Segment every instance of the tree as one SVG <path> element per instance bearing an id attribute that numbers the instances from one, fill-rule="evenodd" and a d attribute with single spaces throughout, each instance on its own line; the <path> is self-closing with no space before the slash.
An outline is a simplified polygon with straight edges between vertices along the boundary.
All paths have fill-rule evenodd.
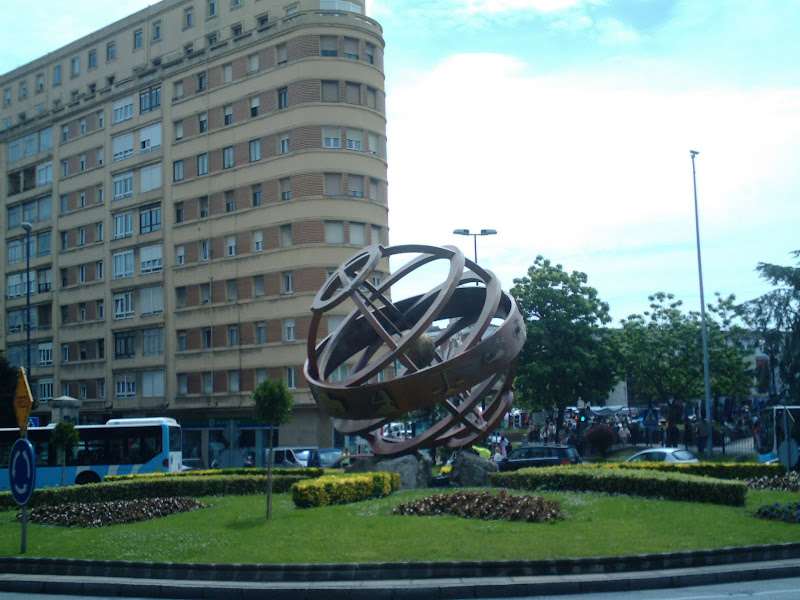
<path id="1" fill-rule="evenodd" d="M 526 277 L 515 279 L 511 293 L 516 299 L 526 321 L 527 338 L 520 357 L 515 382 L 515 404 L 528 409 L 558 409 L 557 427 L 561 426 L 565 407 L 576 404 L 579 399 L 592 404 L 601 404 L 617 382 L 617 340 L 605 326 L 611 322 L 608 304 L 600 300 L 596 289 L 587 285 L 587 274 L 580 272 L 565 273 L 561 265 L 553 265 L 541 256 L 537 256 Z"/>
<path id="2" fill-rule="evenodd" d="M 50 443 L 50 447 L 58 453 L 62 468 L 62 487 L 65 487 L 65 470 L 66 456 L 67 452 L 72 450 L 80 441 L 79 434 L 73 423 L 67 422 L 59 422 L 56 426 L 51 436 Z"/>
<path id="3" fill-rule="evenodd" d="M 0 351 L 0 428 L 9 428 L 18 426 L 13 401 L 16 389 L 17 381 L 19 370 L 11 365 L 2 351 Z"/>
<path id="4" fill-rule="evenodd" d="M 256 387 L 252 394 L 255 405 L 256 418 L 260 423 L 276 425 L 290 422 L 294 399 L 282 381 L 266 379 Z M 274 437 L 270 431 L 269 440 L 268 481 L 266 518 L 270 520 L 272 512 L 272 486 Z"/>
<path id="5" fill-rule="evenodd" d="M 679 408 L 682 403 L 705 396 L 702 341 L 702 325 L 700 315 L 696 312 L 682 313 L 682 302 L 672 294 L 660 292 L 649 297 L 651 311 L 633 315 L 622 321 L 622 352 L 627 373 L 629 390 L 635 399 L 647 401 L 650 406 L 655 402 L 669 405 L 668 419 L 672 427 L 679 419 Z M 734 296 L 723 298 L 717 295 L 717 304 L 708 306 L 707 323 L 711 393 L 717 400 L 724 396 L 740 398 L 749 394 L 753 382 L 744 359 L 748 351 L 746 330 L 734 324 Z"/>
<path id="6" fill-rule="evenodd" d="M 800 267 L 783 266 L 767 263 L 759 263 L 756 269 L 762 278 L 778 288 L 744 304 L 739 308 L 757 333 L 761 348 L 768 358 L 769 362 L 760 382 L 761 391 L 771 390 L 772 401 L 780 400 L 795 403 L 800 402 Z M 800 258 L 800 249 L 790 253 L 796 258 Z"/>

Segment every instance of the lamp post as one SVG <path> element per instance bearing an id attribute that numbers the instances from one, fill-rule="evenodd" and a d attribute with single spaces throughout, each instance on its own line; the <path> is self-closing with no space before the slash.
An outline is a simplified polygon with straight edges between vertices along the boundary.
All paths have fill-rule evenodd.
<path id="1" fill-rule="evenodd" d="M 710 378 L 708 344 L 707 337 L 707 328 L 702 271 L 698 205 L 696 179 L 695 158 L 699 151 L 690 150 L 693 174 L 694 200 L 695 217 L 696 225 L 697 255 L 699 278 L 701 313 L 702 337 L 704 376 L 705 395 L 706 417 L 708 421 L 708 436 L 706 453 L 710 459 L 713 455 L 713 422 L 711 408 Z"/>
<path id="2" fill-rule="evenodd" d="M 31 337 L 30 328 L 30 234 L 32 227 L 30 222 L 24 221 L 22 226 L 26 233 L 25 243 L 26 265 L 26 352 L 26 375 L 30 378 L 30 341 Z"/>
<path id="3" fill-rule="evenodd" d="M 497 231 L 494 229 L 483 229 L 478 233 L 471 233 L 469 229 L 453 229 L 453 234 L 469 236 L 472 236 L 474 241 L 474 261 L 477 265 L 478 261 L 477 254 L 477 236 L 485 236 L 497 234 Z"/>

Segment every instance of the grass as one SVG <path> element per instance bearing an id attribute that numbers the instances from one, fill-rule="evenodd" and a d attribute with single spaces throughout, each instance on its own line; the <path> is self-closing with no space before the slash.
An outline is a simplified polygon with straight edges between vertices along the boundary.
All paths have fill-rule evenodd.
<path id="1" fill-rule="evenodd" d="M 95 529 L 61 528 L 29 524 L 26 556 L 93 559 L 237 563 L 295 563 L 538 559 L 571 557 L 627 555 L 799 541 L 800 526 L 756 519 L 750 516 L 763 503 L 798 501 L 798 493 L 749 491 L 745 508 L 635 498 L 586 493 L 543 493 L 546 498 L 560 501 L 566 520 L 550 524 L 488 522 L 449 517 L 402 517 L 389 514 L 397 504 L 437 493 L 441 490 L 415 490 L 396 493 L 386 498 L 347 505 L 298 510 L 287 493 L 274 496 L 273 519 L 266 522 L 264 496 L 245 496 L 202 498 L 213 507 L 146 522 Z M 19 556 L 21 527 L 14 519 L 15 511 L 0 512 L 0 556 Z"/>

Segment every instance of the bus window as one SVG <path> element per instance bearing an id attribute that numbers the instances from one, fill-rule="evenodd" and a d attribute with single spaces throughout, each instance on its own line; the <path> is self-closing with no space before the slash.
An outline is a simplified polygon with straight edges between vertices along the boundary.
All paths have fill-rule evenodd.
<path id="1" fill-rule="evenodd" d="M 181 439 L 181 429 L 178 427 L 169 427 L 169 452 L 182 452 Z"/>

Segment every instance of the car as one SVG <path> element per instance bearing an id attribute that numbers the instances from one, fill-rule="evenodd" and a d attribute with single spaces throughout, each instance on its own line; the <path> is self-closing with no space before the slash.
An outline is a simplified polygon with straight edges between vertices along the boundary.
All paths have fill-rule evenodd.
<path id="1" fill-rule="evenodd" d="M 306 447 L 277 447 L 273 449 L 274 455 L 273 463 L 274 467 L 283 468 L 301 468 L 306 467 L 309 454 L 312 448 Z M 269 465 L 269 449 L 265 449 L 265 465 Z"/>
<path id="2" fill-rule="evenodd" d="M 342 454 L 334 463 L 330 465 L 330 468 L 339 469 L 348 469 L 354 465 L 358 461 L 362 459 L 373 457 L 373 454 L 367 453 L 356 453 L 354 454 Z"/>
<path id="3" fill-rule="evenodd" d="M 582 463 L 582 459 L 576 448 L 570 445 L 562 444 L 532 444 L 517 448 L 511 451 L 508 456 L 497 463 L 500 471 L 513 471 L 521 468 L 565 465 Z"/>
<path id="4" fill-rule="evenodd" d="M 308 467 L 329 468 L 341 457 L 343 452 L 342 449 L 328 448 L 323 448 L 319 449 L 313 449 L 309 451 L 306 466 Z"/>
<path id="5" fill-rule="evenodd" d="M 651 448 L 640 451 L 628 458 L 625 462 L 656 462 L 679 463 L 696 463 L 700 461 L 691 453 L 687 450 L 676 448 Z"/>

